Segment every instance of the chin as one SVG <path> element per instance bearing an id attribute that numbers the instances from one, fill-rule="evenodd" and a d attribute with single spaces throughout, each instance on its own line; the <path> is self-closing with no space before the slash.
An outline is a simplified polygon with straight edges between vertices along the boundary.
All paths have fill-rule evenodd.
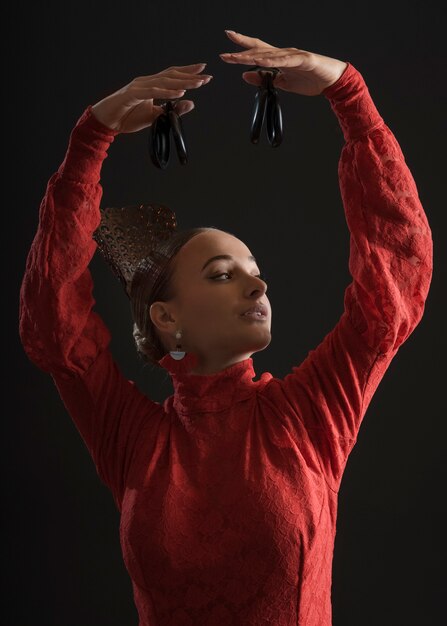
<path id="1" fill-rule="evenodd" d="M 271 334 L 269 332 L 268 336 L 262 337 L 264 338 L 259 338 L 259 341 L 255 342 L 253 342 L 249 348 L 248 347 L 247 352 L 256 353 L 254 352 L 259 352 L 265 349 L 270 345 L 272 338 Z"/>
<path id="2" fill-rule="evenodd" d="M 270 344 L 272 339 L 271 334 L 269 338 L 267 341 L 266 340 L 260 349 L 259 347 L 257 351 L 261 351 L 266 349 Z"/>

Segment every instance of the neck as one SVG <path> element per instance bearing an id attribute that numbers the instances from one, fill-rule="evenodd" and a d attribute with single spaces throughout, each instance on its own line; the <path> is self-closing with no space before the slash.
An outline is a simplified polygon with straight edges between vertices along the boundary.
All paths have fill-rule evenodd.
<path id="1" fill-rule="evenodd" d="M 204 358 L 198 355 L 198 362 L 195 368 L 190 371 L 191 374 L 204 375 L 209 375 L 217 373 L 229 367 L 250 357 L 254 353 L 243 353 L 245 354 L 233 355 L 232 357 L 220 358 Z"/>

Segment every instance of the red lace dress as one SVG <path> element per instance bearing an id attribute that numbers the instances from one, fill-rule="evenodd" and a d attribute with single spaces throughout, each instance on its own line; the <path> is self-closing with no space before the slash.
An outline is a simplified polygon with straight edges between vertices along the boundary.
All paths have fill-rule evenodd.
<path id="1" fill-rule="evenodd" d="M 349 267 L 353 279 L 345 291 L 345 310 L 335 327 L 309 355 L 282 380 L 265 371 L 256 381 L 251 357 L 211 376 L 189 375 L 195 357 L 189 354 L 182 362 L 165 355 L 160 364 L 170 372 L 175 393 L 162 403 L 154 402 L 122 375 L 109 350 L 110 332 L 93 308 L 92 281 L 88 266 L 97 247 L 91 235 L 100 222 L 100 169 L 115 134 L 97 121 L 88 106 L 71 133 L 67 156 L 49 182 L 41 205 L 38 229 L 28 257 L 20 298 L 20 336 L 29 360 L 51 376 L 94 461 L 101 479 L 110 490 L 121 514 L 120 535 L 124 561 L 132 581 L 140 626 L 331 626 L 331 575 L 337 511 L 337 497 L 344 470 L 370 400 L 400 345 L 408 338 L 422 317 L 432 274 L 432 235 L 415 184 L 396 139 L 375 108 L 361 74 L 350 63 L 340 79 L 324 92 L 341 126 L 345 140 L 339 163 L 340 188 L 351 237 Z"/>

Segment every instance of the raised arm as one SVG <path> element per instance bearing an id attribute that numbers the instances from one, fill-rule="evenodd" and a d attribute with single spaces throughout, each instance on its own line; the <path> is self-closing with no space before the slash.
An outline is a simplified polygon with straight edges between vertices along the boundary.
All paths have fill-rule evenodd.
<path id="1" fill-rule="evenodd" d="M 232 40 L 248 49 L 223 60 L 280 68 L 282 73 L 275 80 L 275 86 L 302 95 L 325 95 L 338 119 L 345 139 L 339 163 L 339 181 L 346 219 L 350 232 L 350 252 L 349 265 L 352 281 L 345 291 L 345 310 L 336 326 L 310 354 L 282 380 L 274 379 L 264 390 L 276 404 L 285 407 L 283 418 L 301 450 L 307 447 L 308 458 L 314 457 L 332 489 L 338 490 L 348 456 L 356 440 L 361 422 L 373 395 L 398 348 L 410 335 L 421 319 L 432 276 L 432 240 L 430 228 L 418 195 L 416 185 L 396 139 L 377 111 L 362 76 L 351 64 L 294 48 L 277 49 L 259 40 L 243 36 L 231 36 Z M 250 84 L 258 84 L 260 78 L 253 71 L 242 75 Z"/>
<path id="2" fill-rule="evenodd" d="M 204 63 L 176 68 L 169 68 L 155 75 L 139 77 L 121 89 L 86 109 L 71 133 L 68 149 L 63 163 L 49 181 L 40 209 L 38 228 L 28 256 L 20 297 L 20 336 L 25 350 L 32 361 L 43 370 L 65 376 L 84 373 L 110 340 L 107 329 L 92 309 L 94 301 L 91 295 L 92 283 L 88 265 L 96 249 L 96 244 L 92 237 L 100 222 L 100 204 L 102 189 L 99 182 L 102 164 L 107 155 L 107 150 L 117 134 L 135 132 L 151 125 L 163 111 L 162 107 L 154 104 L 154 98 L 174 98 L 183 96 L 186 89 L 201 86 L 205 77 L 195 75 L 204 68 Z M 176 111 L 181 115 L 191 110 L 195 104 L 189 100 L 180 100 L 176 105 Z"/>
<path id="3" fill-rule="evenodd" d="M 180 68 L 168 69 L 155 76 L 141 77 L 93 106 L 88 106 L 73 129 L 65 157 L 57 172 L 50 178 L 40 209 L 38 228 L 29 252 L 20 292 L 19 333 L 26 354 L 36 366 L 52 375 L 61 397 L 83 438 L 104 481 L 113 491 L 118 501 L 140 427 L 159 406 L 147 398 L 121 374 L 109 351 L 110 333 L 100 316 L 94 311 L 93 284 L 88 266 L 97 247 L 92 237 L 100 222 L 100 202 L 102 195 L 100 172 L 109 147 L 118 133 L 134 132 L 150 125 L 163 109 L 153 104 L 153 98 L 175 98 L 203 82 L 194 74 L 204 69 L 202 64 Z M 177 110 L 181 115 L 193 108 L 193 102 L 185 100 L 177 102 Z"/>
<path id="4" fill-rule="evenodd" d="M 21 288 L 19 330 L 23 346 L 30 360 L 44 371 L 66 377 L 84 373 L 110 341 L 109 331 L 97 314 L 93 313 L 92 281 L 88 266 L 96 248 L 92 235 L 100 220 L 99 206 L 102 195 L 102 188 L 99 182 L 102 164 L 107 155 L 107 151 L 117 132 L 102 125 L 93 115 L 90 105 L 81 116 L 71 134 L 67 153 L 59 169 L 50 179 L 40 207 L 38 228 L 29 252 Z"/>
<path id="5" fill-rule="evenodd" d="M 345 139 L 339 163 L 339 181 L 346 219 L 350 232 L 349 267 L 352 279 L 345 292 L 343 315 L 334 329 L 284 381 L 284 392 L 294 397 L 296 405 L 319 453 L 321 464 L 331 486 L 338 489 L 348 456 L 356 441 L 361 423 L 372 397 L 398 349 L 414 330 L 422 318 L 432 276 L 432 242 L 431 231 L 412 176 L 396 139 L 376 110 L 362 75 L 349 63 L 347 69 L 336 83 L 324 92 L 339 120 Z"/>
<path id="6" fill-rule="evenodd" d="M 352 323 L 367 344 L 381 354 L 393 352 L 407 339 L 422 317 L 432 275 L 432 237 L 427 218 L 419 198 L 415 182 L 396 139 L 377 111 L 362 76 L 353 66 L 349 66 L 338 83 L 324 92 L 339 120 L 346 141 L 339 163 L 339 181 L 348 226 L 351 234 L 349 268 L 354 280 L 345 293 L 345 307 Z"/>

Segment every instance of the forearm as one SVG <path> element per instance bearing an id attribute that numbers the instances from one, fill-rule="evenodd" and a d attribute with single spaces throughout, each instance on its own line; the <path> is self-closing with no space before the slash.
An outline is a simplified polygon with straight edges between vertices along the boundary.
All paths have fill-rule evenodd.
<path id="1" fill-rule="evenodd" d="M 377 111 L 361 76 L 351 65 L 338 82 L 326 91 L 332 107 L 338 118 L 346 141 L 339 163 L 340 186 L 347 222 L 351 235 L 349 268 L 354 281 L 346 290 L 345 307 L 353 323 L 370 346 L 382 353 L 399 348 L 421 319 L 432 276 L 432 238 L 427 218 L 419 198 L 415 182 L 396 139 Z"/>
<path id="2" fill-rule="evenodd" d="M 44 370 L 53 371 L 58 368 L 85 368 L 109 339 L 107 331 L 98 316 L 91 312 L 94 302 L 92 295 L 92 282 L 88 266 L 97 248 L 92 236 L 100 221 L 99 207 L 103 189 L 99 183 L 101 167 L 114 134 L 105 132 L 87 109 L 71 133 L 69 145 L 64 161 L 50 180 L 40 207 L 38 227 L 28 256 L 20 294 L 20 316 L 19 327 L 22 343 L 30 359 Z M 75 345 L 79 352 L 75 356 Z M 85 345 L 81 348 L 82 338 Z"/>

